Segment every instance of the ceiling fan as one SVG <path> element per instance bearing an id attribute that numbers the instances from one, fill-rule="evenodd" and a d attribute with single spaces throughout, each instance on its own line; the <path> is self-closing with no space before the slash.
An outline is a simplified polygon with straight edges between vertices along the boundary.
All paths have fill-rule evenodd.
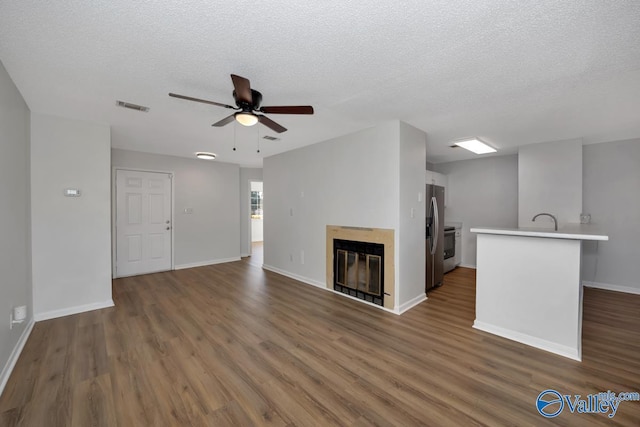
<path id="1" fill-rule="evenodd" d="M 259 122 L 276 132 L 281 133 L 286 131 L 287 129 L 262 114 L 256 114 L 256 112 L 271 114 L 314 114 L 313 106 L 265 106 L 261 107 L 262 97 L 261 93 L 251 88 L 249 80 L 243 77 L 237 75 L 231 74 L 231 78 L 234 86 L 234 90 L 232 94 L 235 101 L 236 107 L 229 105 L 172 93 L 169 93 L 169 96 L 218 106 L 239 111 L 213 124 L 212 126 L 221 127 L 235 120 L 239 123 L 245 126 L 252 126 Z"/>

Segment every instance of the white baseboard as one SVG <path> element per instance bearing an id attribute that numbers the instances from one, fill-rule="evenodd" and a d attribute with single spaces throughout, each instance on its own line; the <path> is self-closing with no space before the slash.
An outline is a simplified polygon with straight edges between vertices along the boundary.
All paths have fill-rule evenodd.
<path id="1" fill-rule="evenodd" d="M 29 337 L 35 323 L 32 318 L 24 330 L 14 348 L 9 358 L 1 372 L 0 377 L 0 396 L 2 394 L 10 376 L 21 353 Z"/>
<path id="2" fill-rule="evenodd" d="M 177 265 L 173 268 L 176 270 L 186 269 L 211 265 L 224 263 L 231 262 L 239 261 L 242 259 L 239 257 L 231 257 L 233 258 L 218 259 L 185 264 Z"/>
<path id="3" fill-rule="evenodd" d="M 583 286 L 593 288 L 613 291 L 640 295 L 640 288 L 636 287 L 609 284 L 596 282 L 586 281 L 582 281 Z"/>
<path id="4" fill-rule="evenodd" d="M 241 258 L 243 258 L 251 256 L 251 254 L 249 253 L 243 253 L 239 256 L 241 256 Z"/>
<path id="5" fill-rule="evenodd" d="M 262 268 L 293 279 L 310 285 L 324 289 L 329 289 L 326 287 L 326 283 L 295 274 L 263 263 Z"/>
<path id="6" fill-rule="evenodd" d="M 412 308 L 419 304 L 427 299 L 426 293 L 424 293 L 419 295 L 405 303 L 400 305 L 398 310 L 398 314 L 402 314 Z"/>
<path id="7" fill-rule="evenodd" d="M 475 269 L 477 268 L 476 265 L 464 264 L 463 265 L 462 263 L 457 266 L 461 267 Z"/>
<path id="8" fill-rule="evenodd" d="M 34 313 L 34 321 L 42 321 L 66 316 L 100 309 L 106 308 L 115 306 L 112 298 L 107 301 L 71 307 L 66 308 L 62 309 L 39 313 Z"/>
<path id="9" fill-rule="evenodd" d="M 403 311 L 397 310 L 392 310 L 384 307 L 334 290 L 327 287 L 325 282 L 322 282 L 305 277 L 265 264 L 262 264 L 263 269 L 285 276 L 303 283 L 311 285 L 319 288 L 353 300 L 362 303 L 367 304 L 373 307 L 398 315 L 423 301 L 426 297 L 416 302 L 414 300 L 418 299 L 422 296 L 413 299 L 402 306 L 407 306 Z"/>
<path id="10" fill-rule="evenodd" d="M 496 335 L 540 349 L 569 358 L 574 360 L 581 361 L 581 355 L 579 350 L 532 336 L 482 322 L 475 320 L 473 326 L 473 328 Z"/>

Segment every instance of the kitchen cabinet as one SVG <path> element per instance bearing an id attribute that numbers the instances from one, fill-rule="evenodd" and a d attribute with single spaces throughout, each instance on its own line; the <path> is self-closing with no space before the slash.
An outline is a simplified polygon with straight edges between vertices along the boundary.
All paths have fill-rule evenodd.
<path id="1" fill-rule="evenodd" d="M 447 176 L 443 174 L 433 171 L 426 170 L 425 181 L 426 184 L 432 184 L 444 187 L 446 188 L 447 184 Z"/>
<path id="2" fill-rule="evenodd" d="M 427 170 L 425 172 L 425 184 L 434 184 L 433 175 L 434 172 Z"/>
<path id="3" fill-rule="evenodd" d="M 445 189 L 445 199 L 444 201 L 445 207 L 448 203 L 448 197 L 446 189 L 448 179 L 447 175 L 442 174 L 434 171 L 426 170 L 425 177 L 425 184 L 432 184 L 446 188 Z"/>

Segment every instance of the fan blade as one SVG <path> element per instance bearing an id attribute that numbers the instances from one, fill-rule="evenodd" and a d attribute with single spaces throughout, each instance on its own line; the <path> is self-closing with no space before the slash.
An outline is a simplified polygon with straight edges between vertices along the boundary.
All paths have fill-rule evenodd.
<path id="1" fill-rule="evenodd" d="M 237 100 L 251 104 L 253 103 L 251 89 L 249 80 L 243 77 L 231 74 L 231 76 L 235 90 Z"/>
<path id="2" fill-rule="evenodd" d="M 234 121 L 235 117 L 235 113 L 231 115 L 211 125 L 215 127 L 220 127 L 224 126 L 233 121 Z"/>
<path id="3" fill-rule="evenodd" d="M 238 109 L 238 108 L 225 104 L 215 102 L 186 96 L 173 93 L 169 93 L 169 96 L 173 97 L 187 100 L 192 101 L 204 103 L 231 109 Z"/>
<path id="4" fill-rule="evenodd" d="M 265 116 L 261 115 L 256 116 L 262 124 L 268 127 L 274 131 L 278 133 L 282 133 L 288 130 L 282 126 L 274 121 Z"/>
<path id="5" fill-rule="evenodd" d="M 271 114 L 314 114 L 313 106 L 266 106 L 259 109 L 259 111 L 264 113 Z"/>

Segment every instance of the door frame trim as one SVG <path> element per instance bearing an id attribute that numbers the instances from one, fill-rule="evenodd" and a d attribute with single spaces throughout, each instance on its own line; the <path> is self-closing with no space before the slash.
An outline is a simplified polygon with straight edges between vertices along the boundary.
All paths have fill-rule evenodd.
<path id="1" fill-rule="evenodd" d="M 246 197 L 248 197 L 248 218 L 245 219 L 248 223 L 248 253 L 250 257 L 252 254 L 252 229 L 251 206 L 251 184 L 255 182 L 259 182 L 264 185 L 263 179 L 249 178 L 247 185 L 247 193 Z M 263 239 L 264 241 L 264 234 Z"/>
<path id="2" fill-rule="evenodd" d="M 112 257 L 111 261 L 112 267 L 112 279 L 119 278 L 116 270 L 117 264 L 116 260 L 117 250 L 117 235 L 116 231 L 117 211 L 117 170 L 125 171 L 158 173 L 166 174 L 171 177 L 171 193 L 170 197 L 171 213 L 171 266 L 170 270 L 175 270 L 175 265 L 174 234 L 176 217 L 175 214 L 175 172 L 163 170 L 153 170 L 149 169 L 113 166 L 111 180 L 111 211 Z"/>

